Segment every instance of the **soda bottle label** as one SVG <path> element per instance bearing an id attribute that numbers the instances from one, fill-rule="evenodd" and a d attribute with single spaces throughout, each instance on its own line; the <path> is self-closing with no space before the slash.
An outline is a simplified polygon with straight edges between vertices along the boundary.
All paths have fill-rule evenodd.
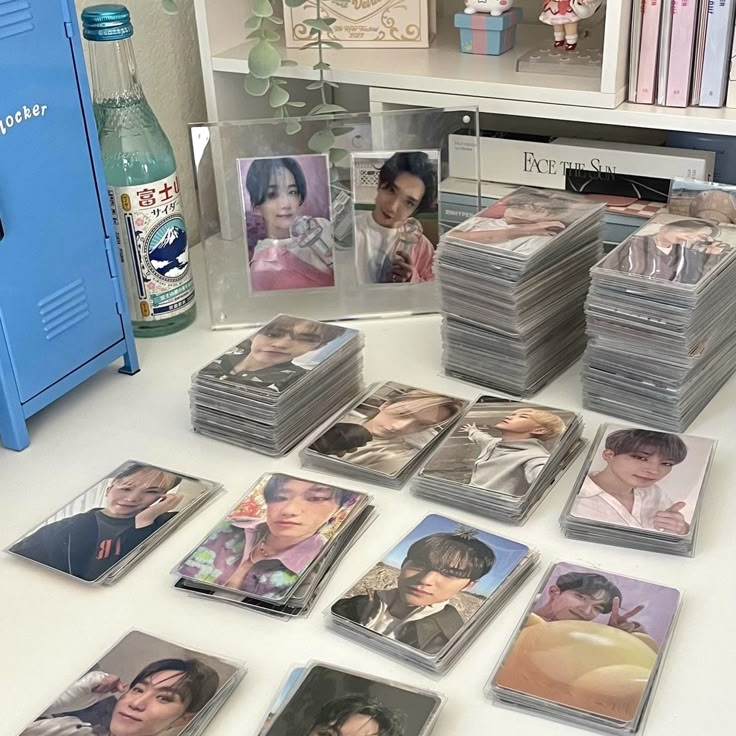
<path id="1" fill-rule="evenodd" d="M 118 248 L 123 265 L 132 321 L 154 321 L 170 318 L 186 311 L 194 305 L 194 287 L 190 270 L 186 226 L 182 211 L 178 177 L 175 172 L 167 178 L 137 186 L 109 187 L 108 191 L 116 230 Z"/>

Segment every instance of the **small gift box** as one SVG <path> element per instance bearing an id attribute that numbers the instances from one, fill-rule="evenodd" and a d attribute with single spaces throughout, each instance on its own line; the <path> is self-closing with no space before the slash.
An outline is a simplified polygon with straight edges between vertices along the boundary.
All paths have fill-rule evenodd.
<path id="1" fill-rule="evenodd" d="M 518 8 L 512 8 L 498 16 L 492 16 L 486 13 L 467 14 L 462 12 L 456 13 L 454 17 L 454 26 L 460 30 L 460 46 L 463 53 L 490 55 L 500 55 L 513 48 L 515 43 L 516 27 L 522 18 L 522 10 Z"/>

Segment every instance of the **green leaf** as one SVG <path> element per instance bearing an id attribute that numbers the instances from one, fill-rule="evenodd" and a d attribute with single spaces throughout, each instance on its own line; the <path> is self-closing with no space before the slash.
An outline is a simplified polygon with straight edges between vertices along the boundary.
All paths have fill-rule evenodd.
<path id="1" fill-rule="evenodd" d="M 305 4 L 309 0 L 284 0 L 286 6 L 292 8 L 296 8 L 300 7 Z"/>
<path id="2" fill-rule="evenodd" d="M 162 0 L 162 8 L 167 14 L 174 15 L 178 13 L 178 8 L 175 0 Z"/>
<path id="3" fill-rule="evenodd" d="M 348 134 L 354 131 L 354 127 L 350 126 L 334 126 L 330 128 L 336 137 L 339 136 Z"/>
<path id="4" fill-rule="evenodd" d="M 279 41 L 281 37 L 280 34 L 274 31 L 262 31 L 263 36 L 262 36 L 264 40 L 274 43 Z"/>
<path id="5" fill-rule="evenodd" d="M 302 128 L 301 124 L 298 120 L 291 118 L 293 119 L 287 119 L 286 122 L 285 130 L 288 135 L 293 135 L 299 132 Z"/>
<path id="6" fill-rule="evenodd" d="M 321 42 L 315 41 L 306 44 L 301 47 L 300 46 L 300 50 L 306 50 L 314 48 L 319 48 Z M 323 40 L 322 44 L 326 43 Z"/>
<path id="7" fill-rule="evenodd" d="M 339 86 L 338 84 L 330 81 L 324 80 L 324 83 L 329 86 L 334 88 L 338 88 Z"/>
<path id="8" fill-rule="evenodd" d="M 273 6 L 270 0 L 254 0 L 253 10 L 253 14 L 259 17 L 264 18 L 273 16 L 274 12 Z"/>
<path id="9" fill-rule="evenodd" d="M 321 16 L 322 21 L 330 26 L 334 24 L 337 20 L 336 18 L 331 17 Z"/>
<path id="10" fill-rule="evenodd" d="M 280 86 L 272 86 L 269 101 L 270 106 L 273 108 L 278 108 L 284 106 L 288 101 L 290 97 L 289 92 Z"/>
<path id="11" fill-rule="evenodd" d="M 313 134 L 308 141 L 308 147 L 313 151 L 320 153 L 325 153 L 335 144 L 335 137 L 329 129 L 323 129 Z"/>
<path id="12" fill-rule="evenodd" d="M 320 89 L 324 86 L 321 80 L 316 82 L 313 82 L 307 85 L 306 84 L 306 89 L 309 90 L 315 90 Z"/>
<path id="13" fill-rule="evenodd" d="M 244 24 L 246 30 L 257 30 L 262 26 L 263 22 L 263 18 L 254 15 L 249 17 Z"/>
<path id="14" fill-rule="evenodd" d="M 283 19 L 279 18 L 279 17 L 274 15 L 274 16 L 264 19 L 265 22 L 270 23 L 274 25 L 283 25 L 284 23 Z"/>
<path id="15" fill-rule="evenodd" d="M 316 106 L 310 110 L 309 115 L 322 115 L 327 114 L 342 113 L 347 112 L 346 108 L 339 105 L 331 104 L 321 104 Z"/>
<path id="16" fill-rule="evenodd" d="M 330 31 L 330 25 L 320 19 L 308 19 L 303 21 L 304 25 L 310 28 L 320 32 L 327 33 Z"/>
<path id="17" fill-rule="evenodd" d="M 291 101 L 287 103 L 289 107 L 300 108 L 306 107 L 306 103 L 302 101 Z"/>
<path id="18" fill-rule="evenodd" d="M 331 148 L 329 151 L 329 158 L 331 163 L 336 164 L 348 157 L 349 157 L 350 153 L 348 150 L 340 148 Z"/>
<path id="19" fill-rule="evenodd" d="M 244 85 L 246 91 L 249 95 L 259 97 L 265 95 L 268 91 L 271 85 L 269 79 L 263 79 L 257 78 L 247 73 Z"/>
<path id="20" fill-rule="evenodd" d="M 249 71 L 255 77 L 262 79 L 266 79 L 272 76 L 277 72 L 281 65 L 281 57 L 277 50 L 269 42 L 261 40 L 250 51 L 248 57 Z"/>
<path id="21" fill-rule="evenodd" d="M 313 65 L 312 69 L 317 70 L 327 70 L 331 68 L 329 63 L 324 62 L 318 62 L 317 64 Z"/>
<path id="22" fill-rule="evenodd" d="M 278 78 L 272 77 L 270 80 L 272 85 L 284 86 L 287 84 L 286 80 Z"/>
<path id="23" fill-rule="evenodd" d="M 327 40 L 321 40 L 321 46 L 326 47 L 333 49 L 342 49 L 343 45 L 335 41 Z"/>
<path id="24" fill-rule="evenodd" d="M 247 39 L 256 38 L 261 38 L 262 31 L 259 29 L 255 29 L 249 32 L 246 36 Z"/>

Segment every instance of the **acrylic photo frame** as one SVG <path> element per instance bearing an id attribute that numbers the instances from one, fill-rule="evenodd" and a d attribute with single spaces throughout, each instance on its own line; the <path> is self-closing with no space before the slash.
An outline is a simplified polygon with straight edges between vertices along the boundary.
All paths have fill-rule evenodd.
<path id="1" fill-rule="evenodd" d="M 480 206 L 479 115 L 477 108 L 446 109 L 426 108 L 379 113 L 346 113 L 329 116 L 193 124 L 190 129 L 199 204 L 201 236 L 204 251 L 212 329 L 227 329 L 261 325 L 280 313 L 296 313 L 318 321 L 433 313 L 439 311 L 439 296 L 436 281 L 359 284 L 355 262 L 351 171 L 352 155 L 377 151 L 436 151 L 439 201 L 443 198 L 443 181 L 448 175 L 451 134 L 461 132 L 475 143 L 467 178 Z M 262 210 L 257 212 L 246 186 L 247 171 L 255 160 L 290 159 L 298 163 L 317 153 L 313 148 L 324 137 L 335 140 L 329 151 L 330 218 L 318 213 L 317 205 L 307 201 L 315 187 L 311 187 L 308 171 L 302 179 L 299 173 L 285 174 L 302 211 L 298 219 L 317 218 L 325 235 L 314 250 L 311 264 L 323 269 L 332 252 L 333 286 L 326 280 L 312 287 L 284 288 L 253 288 L 254 254 L 258 247 L 261 267 L 283 243 L 293 242 L 294 224 L 283 241 L 272 231 L 249 245 L 249 231 L 267 219 Z M 453 227 L 442 222 L 437 214 L 440 233 Z M 261 197 L 265 197 L 269 186 L 261 185 Z M 308 234 L 299 244 L 311 241 Z"/>

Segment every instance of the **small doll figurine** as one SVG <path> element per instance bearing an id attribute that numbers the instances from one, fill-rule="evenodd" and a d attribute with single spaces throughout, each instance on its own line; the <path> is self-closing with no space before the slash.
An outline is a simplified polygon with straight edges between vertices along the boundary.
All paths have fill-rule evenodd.
<path id="1" fill-rule="evenodd" d="M 540 22 L 553 26 L 555 48 L 565 46 L 565 50 L 572 51 L 576 50 L 578 37 L 578 21 L 591 17 L 600 7 L 602 0 L 543 0 L 542 12 L 539 17 Z"/>
<path id="2" fill-rule="evenodd" d="M 493 16 L 498 16 L 512 8 L 514 4 L 514 0 L 465 0 L 466 7 L 464 11 L 466 14 L 487 13 Z"/>

